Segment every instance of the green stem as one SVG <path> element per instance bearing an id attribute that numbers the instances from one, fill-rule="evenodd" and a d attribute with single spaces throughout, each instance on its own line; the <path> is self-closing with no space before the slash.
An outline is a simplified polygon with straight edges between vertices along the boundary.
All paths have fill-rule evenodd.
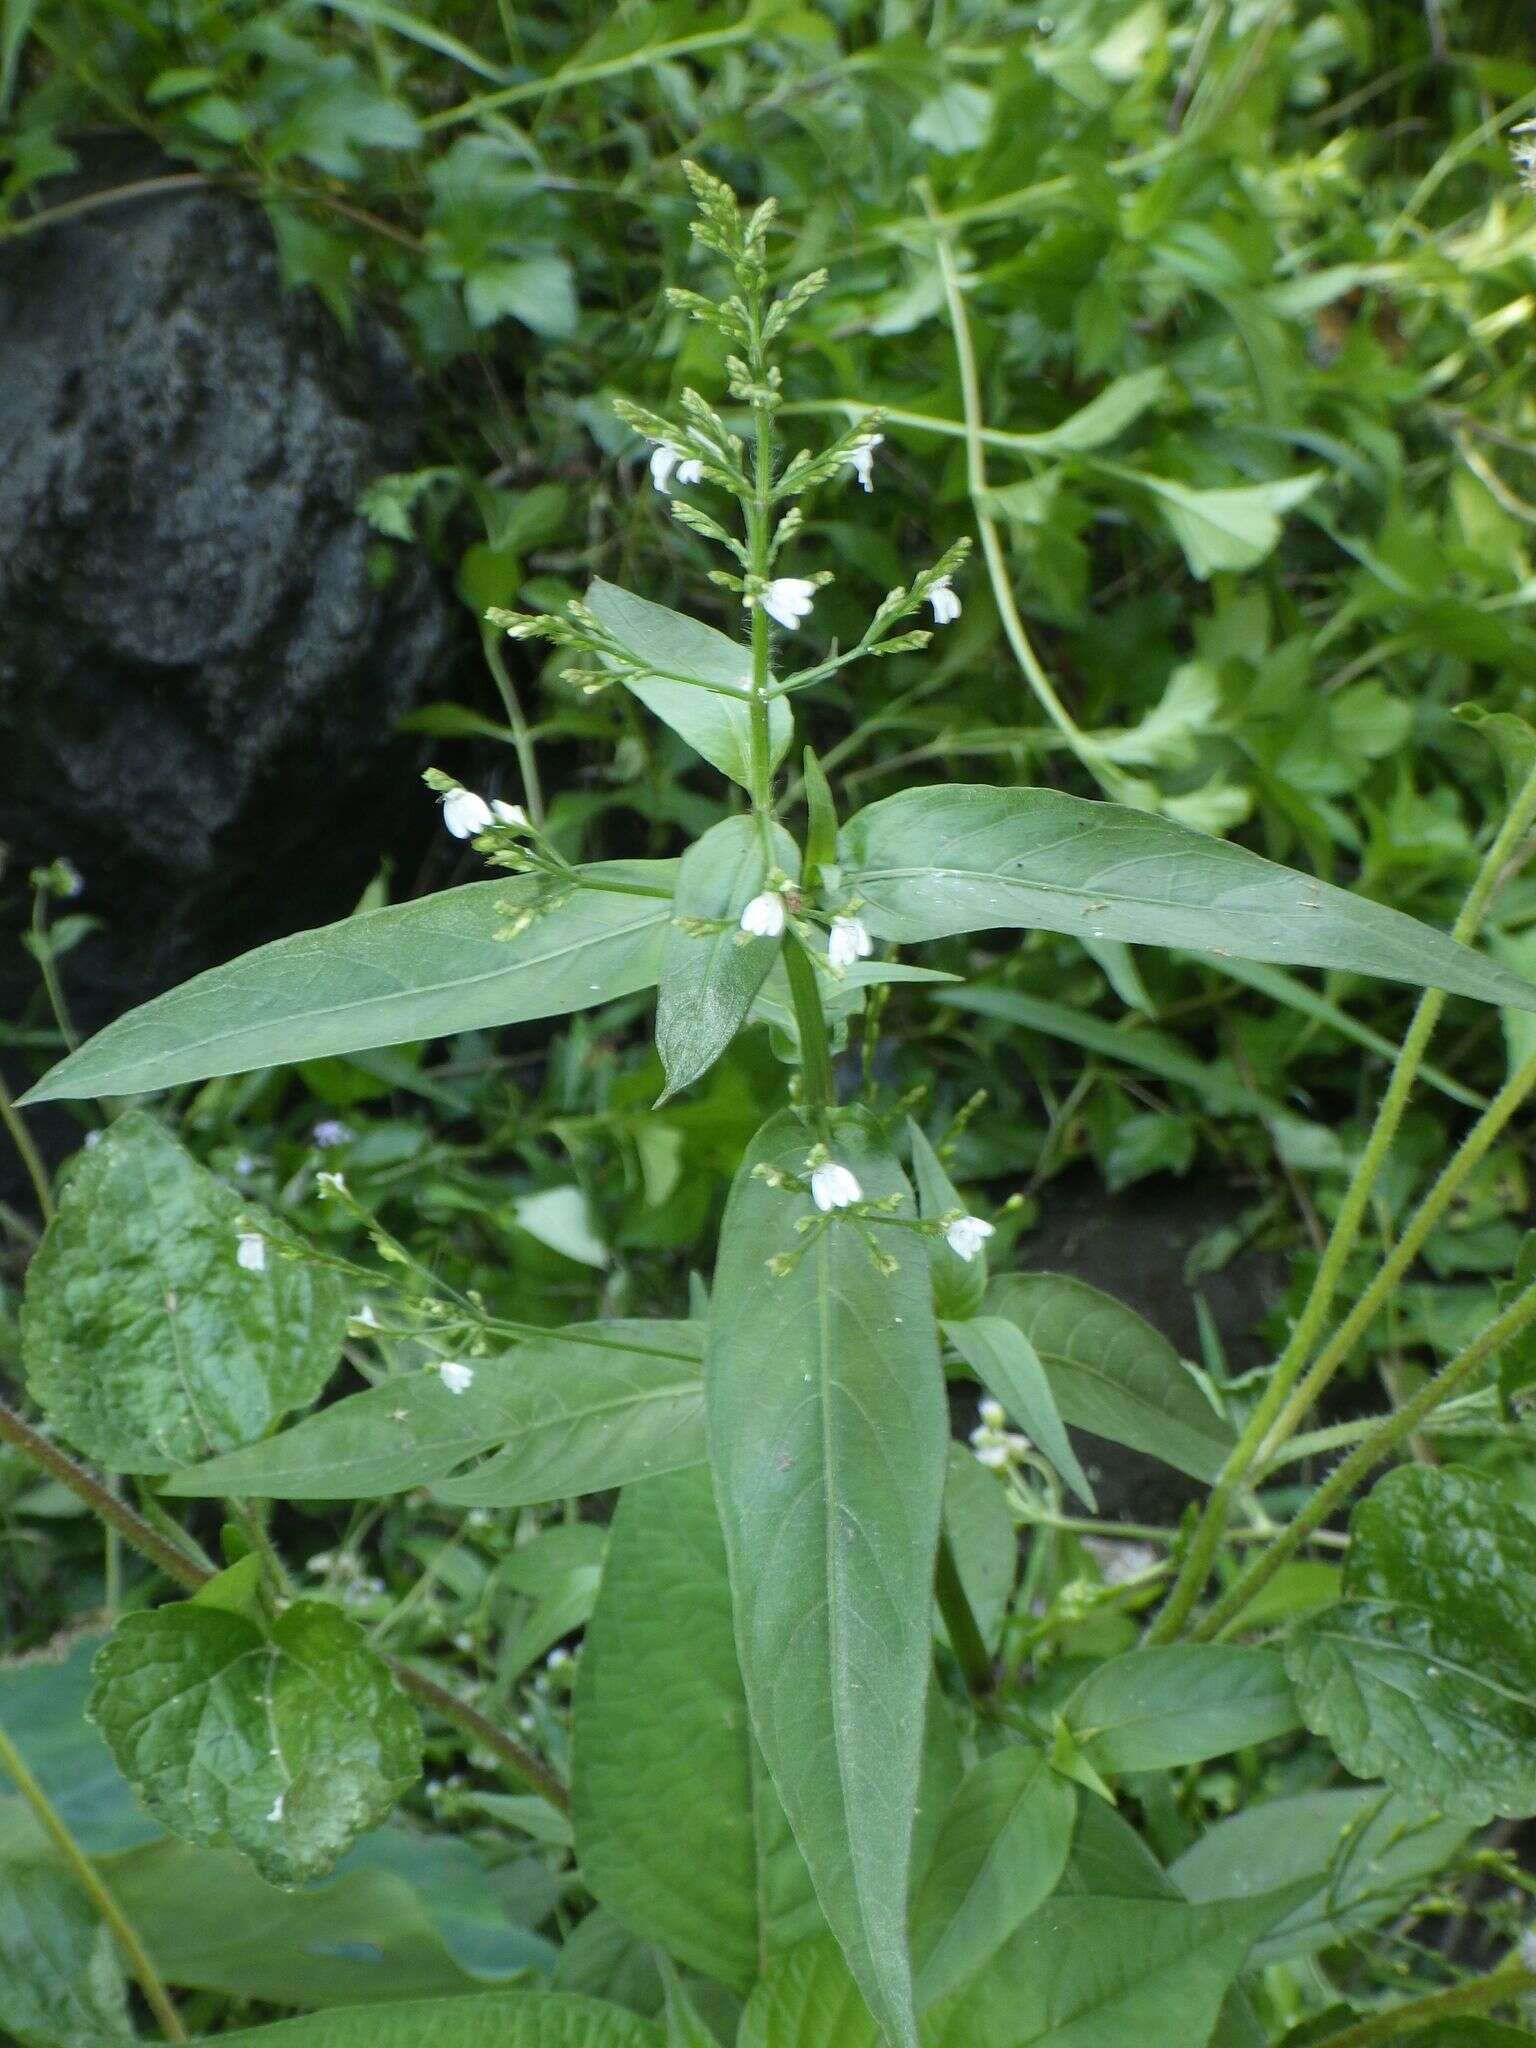
<path id="1" fill-rule="evenodd" d="M 1329 2036 L 1324 2048 L 1372 2048 L 1410 2032 L 1417 2032 L 1441 2020 L 1485 2012 L 1536 1989 L 1536 1973 L 1512 1960 L 1485 1977 L 1416 1999 L 1362 2021 L 1338 2034 Z"/>
<path id="2" fill-rule="evenodd" d="M 1536 1286 L 1527 1287 L 1484 1331 L 1396 1412 L 1382 1420 L 1314 1494 L 1303 1509 L 1212 1608 L 1191 1633 L 1195 1640 L 1206 1640 L 1226 1629 L 1304 1542 L 1329 1519 L 1362 1479 L 1418 1428 L 1422 1421 L 1461 1387 L 1489 1358 L 1536 1320 Z"/>
<path id="3" fill-rule="evenodd" d="M 783 955 L 795 1013 L 799 1041 L 805 1102 L 821 1123 L 835 1101 L 834 1080 L 820 990 L 811 958 L 793 931 L 787 931 L 783 943 Z"/>
<path id="4" fill-rule="evenodd" d="M 1305 1413 L 1290 1400 L 1321 1333 L 1349 1257 L 1353 1253 L 1374 1188 L 1398 1129 L 1447 995 L 1431 988 L 1422 994 L 1394 1065 L 1369 1138 L 1352 1175 L 1307 1298 L 1261 1398 L 1224 1465 L 1194 1532 L 1187 1556 L 1167 1600 L 1145 1639 L 1152 1645 L 1173 1640 L 1204 1591 L 1236 1499 L 1260 1451 L 1273 1443 L 1276 1421 L 1284 1413 L 1293 1429 Z M 1451 935 L 1463 943 L 1474 934 L 1508 862 L 1536 816 L 1536 772 L 1531 771 L 1484 858 Z M 1470 1144 L 1509 1090 L 1508 1086 L 1471 1134 Z"/>
<path id="5" fill-rule="evenodd" d="M 163 2033 L 167 2040 L 182 2042 L 189 2039 L 176 2010 L 137 1933 L 7 1735 L 0 1728 L 0 1771 L 10 1778 L 55 1848 L 114 1936 Z"/>
<path id="6" fill-rule="evenodd" d="M 543 828 L 545 811 L 541 779 L 531 732 L 500 648 L 498 634 L 488 628 L 483 635 L 485 657 L 506 713 L 519 765 L 528 816 L 533 826 Z"/>
<path id="7" fill-rule="evenodd" d="M 33 950 L 39 966 L 51 1009 L 67 1048 L 72 1052 L 77 1049 L 80 1041 L 67 1005 L 52 948 L 52 941 L 48 923 L 48 891 L 38 887 L 34 894 L 32 922 Z"/>
<path id="8" fill-rule="evenodd" d="M 55 1214 L 55 1204 L 47 1170 L 27 1127 L 2 1079 L 0 1079 L 0 1117 L 14 1144 L 33 1189 L 44 1224 L 51 1222 Z"/>
<path id="9" fill-rule="evenodd" d="M 979 1698 L 992 1690 L 993 1667 L 962 1580 L 948 1534 L 941 1531 L 936 1559 L 935 1588 L 937 1600 L 947 1633 L 971 1694 Z"/>

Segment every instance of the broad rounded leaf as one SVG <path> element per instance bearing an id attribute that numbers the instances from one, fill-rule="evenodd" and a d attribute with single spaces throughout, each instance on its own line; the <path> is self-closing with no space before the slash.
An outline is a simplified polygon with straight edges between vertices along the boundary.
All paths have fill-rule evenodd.
<path id="1" fill-rule="evenodd" d="M 1526 1009 L 1536 1009 L 1536 987 L 1426 924 L 1163 817 L 1049 790 L 955 785 L 900 792 L 856 814 L 841 839 L 847 888 L 864 899 L 863 917 L 871 932 L 894 941 L 911 942 L 1000 926 L 1035 928 L 1277 962 L 1346 969 Z"/>
<path id="2" fill-rule="evenodd" d="M 808 1194 L 770 1185 L 755 1168 L 803 1177 L 810 1136 L 794 1112 L 770 1121 L 749 1147 L 728 1202 L 716 1270 L 706 1357 L 706 1395 L 711 1456 L 730 1564 L 738 1640 L 755 1731 L 833 1930 L 894 2048 L 914 2048 L 916 2033 L 904 1922 L 930 1660 L 929 1618 L 948 1433 L 923 1239 L 842 1213 L 820 1218 Z M 832 1148 L 871 1202 L 894 1196 L 910 1217 L 910 1194 L 895 1158 L 864 1116 L 848 1112 L 833 1121 Z M 882 1275 L 865 1234 L 889 1246 L 898 1270 Z M 796 1262 L 780 1276 L 767 1263 L 778 1255 Z"/>
<path id="3" fill-rule="evenodd" d="M 27 1276 L 22 1328 L 29 1389 L 63 1436 L 115 1472 L 162 1473 L 259 1437 L 282 1413 L 315 1399 L 338 1362 L 345 1326 L 345 1300 L 337 1277 L 305 1261 L 294 1232 L 201 1167 L 150 1117 L 134 1113 L 117 1120 L 76 1164 Z M 241 1264 L 242 1239 L 259 1240 L 257 1269 Z"/>
<path id="4" fill-rule="evenodd" d="M 806 1870 L 751 1733 L 737 1658 L 724 1544 L 708 1470 L 702 1467 L 625 1488 L 615 1515 L 598 1603 L 586 1637 L 574 1699 L 572 1792 L 578 1857 L 585 1880 L 599 1900 L 641 1937 L 661 1944 L 691 1968 L 746 1991 L 773 1956 L 823 1925 Z"/>
<path id="5" fill-rule="evenodd" d="M 319 1499 L 373 1498 L 439 1480 L 438 1494 L 461 1504 L 521 1505 L 596 1491 L 704 1459 L 701 1326 L 684 1322 L 635 1319 L 569 1326 L 494 1358 L 475 1360 L 471 1385 L 455 1394 L 433 1369 L 398 1376 L 333 1404 L 266 1442 L 177 1475 L 166 1489 L 181 1494 Z M 494 1454 L 456 1480 L 448 1476 L 486 1452 Z"/>
<path id="6" fill-rule="evenodd" d="M 1213 1482 L 1232 1447 L 1234 1435 L 1168 1341 L 1135 1311 L 1086 1283 L 1067 1276 L 1043 1273 L 1001 1275 L 988 1289 L 987 1312 L 1015 1323 L 1030 1341 L 1044 1367 L 1061 1414 L 1073 1426 L 1140 1451 L 1194 1477 Z"/>
<path id="7" fill-rule="evenodd" d="M 52 1070 L 23 1100 L 143 1093 L 199 1079 L 558 1015 L 610 1001 L 656 982 L 675 869 L 673 862 L 630 861 L 579 868 L 582 885 L 554 891 L 544 876 L 505 877 L 374 910 L 266 945 L 198 976 L 118 1019 Z"/>
<path id="8" fill-rule="evenodd" d="M 325 1874 L 358 1833 L 379 1823 L 420 1771 L 421 1739 L 416 1713 L 352 1620 L 323 1601 L 298 1600 L 283 1612 L 268 1635 L 242 1615 L 194 1601 L 125 1617 L 96 1658 L 90 1712 L 120 1766 L 157 1820 L 190 1842 L 239 1847 L 271 1883 L 291 1885 Z"/>
<path id="9" fill-rule="evenodd" d="M 665 2048 L 662 2028 L 613 2004 L 571 1993 L 522 1991 L 366 2006 L 291 2019 L 224 2037 L 257 2048 Z"/>
<path id="10" fill-rule="evenodd" d="M 1281 1657 L 1273 1651 L 1237 1646 L 1190 1644 L 1129 1651 L 1100 1665 L 1070 1695 L 1060 1710 L 1078 1748 L 1096 1769 L 1110 1773 L 1155 1770 L 1199 1762 L 1291 1732 L 1301 1721 Z"/>

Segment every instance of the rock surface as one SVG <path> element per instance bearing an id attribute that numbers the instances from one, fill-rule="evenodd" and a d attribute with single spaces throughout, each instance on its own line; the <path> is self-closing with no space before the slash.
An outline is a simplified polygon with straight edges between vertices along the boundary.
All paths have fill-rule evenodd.
<path id="1" fill-rule="evenodd" d="M 465 644 L 455 609 L 426 560 L 397 548 L 382 579 L 379 542 L 353 509 L 369 480 L 418 460 L 415 397 L 404 357 L 381 327 L 361 319 L 349 338 L 310 294 L 285 292 L 265 217 L 240 199 L 199 192 L 114 205 L 10 245 L 0 258 L 0 826 L 10 851 L 3 916 L 13 932 L 25 910 L 27 866 L 67 853 L 86 879 L 80 907 L 106 921 L 70 973 L 89 1022 L 256 941 L 348 911 L 417 793 L 414 749 L 390 738 L 394 723 Z M 14 984 L 21 964 L 10 946 L 3 979 Z"/>

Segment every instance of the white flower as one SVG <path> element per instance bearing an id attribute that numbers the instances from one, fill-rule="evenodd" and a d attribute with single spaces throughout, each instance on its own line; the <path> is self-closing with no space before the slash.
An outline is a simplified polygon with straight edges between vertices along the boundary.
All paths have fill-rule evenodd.
<path id="1" fill-rule="evenodd" d="M 883 441 L 883 436 L 876 433 L 864 436 L 850 448 L 847 458 L 865 492 L 873 492 L 873 452 Z"/>
<path id="2" fill-rule="evenodd" d="M 313 1127 L 311 1135 L 314 1143 L 321 1148 L 330 1148 L 351 1142 L 355 1134 L 343 1121 L 334 1118 L 321 1120 Z"/>
<path id="3" fill-rule="evenodd" d="M 784 931 L 786 920 L 785 898 L 777 891 L 768 890 L 757 895 L 745 906 L 740 918 L 740 930 L 754 937 L 776 938 Z"/>
<path id="4" fill-rule="evenodd" d="M 930 587 L 927 593 L 935 624 L 940 625 L 951 623 L 961 615 L 962 607 L 958 594 L 954 592 L 951 577 L 947 574 L 938 578 Z"/>
<path id="5" fill-rule="evenodd" d="M 255 1170 L 256 1162 L 252 1155 L 243 1152 L 233 1161 L 233 1172 L 239 1177 L 249 1177 Z M 100 1133 L 93 1133 L 87 1139 L 87 1144 L 91 1143 L 93 1138 L 99 1137 Z"/>
<path id="6" fill-rule="evenodd" d="M 493 799 L 490 808 L 496 822 L 506 827 L 514 829 L 528 829 L 530 821 L 522 806 L 505 802 L 500 799 Z"/>
<path id="7" fill-rule="evenodd" d="M 978 1462 L 989 1469 L 1006 1470 L 1012 1462 L 1012 1452 L 1005 1442 L 989 1441 L 974 1449 L 973 1454 Z"/>
<path id="8" fill-rule="evenodd" d="M 284 1816 L 284 1793 L 280 1791 L 266 1817 L 268 1822 L 275 1823 L 280 1822 Z"/>
<path id="9" fill-rule="evenodd" d="M 828 1161 L 814 1168 L 811 1175 L 811 1195 L 816 1206 L 823 1214 L 846 1208 L 862 1200 L 862 1190 L 854 1174 L 846 1167 L 834 1161 Z"/>
<path id="10" fill-rule="evenodd" d="M 968 1263 L 982 1250 L 986 1242 L 995 1232 L 995 1226 L 978 1218 L 967 1215 L 959 1218 L 946 1229 L 945 1238 L 951 1250 Z"/>
<path id="11" fill-rule="evenodd" d="M 257 1232 L 243 1232 L 238 1237 L 236 1257 L 238 1266 L 247 1272 L 262 1273 L 267 1267 L 267 1249 L 265 1239 Z"/>
<path id="12" fill-rule="evenodd" d="M 649 459 L 649 469 L 653 487 L 662 494 L 671 495 L 671 476 L 679 463 L 678 452 L 665 444 L 660 444 L 654 448 Z"/>
<path id="13" fill-rule="evenodd" d="M 440 1361 L 436 1368 L 444 1386 L 451 1394 L 460 1395 L 469 1388 L 475 1377 L 473 1368 L 455 1361 Z"/>
<path id="14" fill-rule="evenodd" d="M 555 1671 L 560 1669 L 571 1662 L 571 1651 L 563 1646 L 558 1646 L 550 1652 L 546 1662 L 546 1668 L 550 1671 Z"/>
<path id="15" fill-rule="evenodd" d="M 448 832 L 460 840 L 472 839 L 487 829 L 493 821 L 493 814 L 490 806 L 476 793 L 463 789 L 455 789 L 443 798 L 443 819 Z"/>
<path id="16" fill-rule="evenodd" d="M 986 1430 L 999 1431 L 1004 1427 L 1006 1420 L 1006 1412 L 1001 1403 L 989 1396 L 980 1400 L 978 1412 L 980 1421 Z"/>
<path id="17" fill-rule="evenodd" d="M 849 916 L 838 916 L 833 919 L 829 935 L 827 960 L 835 968 L 847 968 L 859 960 L 869 957 L 873 950 L 873 942 L 861 919 Z"/>
<path id="18" fill-rule="evenodd" d="M 369 1330 L 376 1330 L 379 1326 L 378 1318 L 372 1304 L 366 1302 L 353 1312 L 351 1319 L 353 1323 Z"/>
<path id="19" fill-rule="evenodd" d="M 343 1197 L 347 1191 L 344 1175 L 340 1172 L 323 1170 L 316 1173 L 316 1184 L 318 1193 L 321 1199 Z"/>
<path id="20" fill-rule="evenodd" d="M 703 462 L 697 458 L 686 458 L 679 463 L 676 471 L 677 483 L 686 486 L 697 485 L 703 481 Z"/>
<path id="21" fill-rule="evenodd" d="M 811 611 L 817 586 L 809 579 L 789 577 L 772 580 L 759 600 L 769 616 L 787 630 L 796 627 Z"/>

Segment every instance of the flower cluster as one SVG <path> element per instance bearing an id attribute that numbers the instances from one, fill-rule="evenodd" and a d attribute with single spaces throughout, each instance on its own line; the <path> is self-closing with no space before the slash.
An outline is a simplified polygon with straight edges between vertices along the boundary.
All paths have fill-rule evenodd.
<path id="1" fill-rule="evenodd" d="M 1511 130 L 1511 152 L 1516 170 L 1527 190 L 1536 193 L 1536 119 L 1521 122 Z"/>
<path id="2" fill-rule="evenodd" d="M 979 1422 L 968 1438 L 977 1461 L 990 1470 L 1013 1471 L 1031 1450 L 1030 1440 L 1022 1434 L 1008 1429 L 1006 1412 L 1000 1403 L 989 1397 L 979 1403 Z"/>

